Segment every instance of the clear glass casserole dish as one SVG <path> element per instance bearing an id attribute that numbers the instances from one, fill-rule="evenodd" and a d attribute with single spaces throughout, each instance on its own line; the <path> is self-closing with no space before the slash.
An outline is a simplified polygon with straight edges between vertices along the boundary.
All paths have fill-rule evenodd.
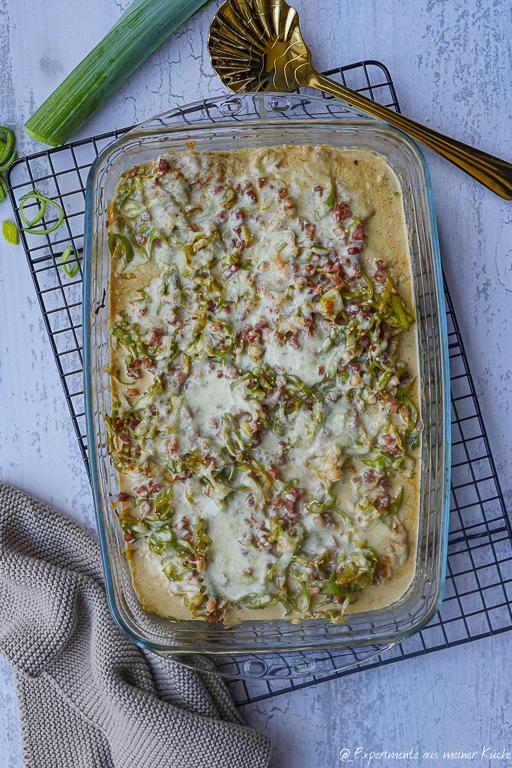
<path id="1" fill-rule="evenodd" d="M 449 377 L 446 323 L 441 265 L 429 173 L 423 154 L 414 141 L 398 130 L 350 110 L 340 102 L 302 95 L 251 94 L 205 100 L 158 116 L 114 141 L 100 153 L 92 167 L 87 181 L 84 262 L 84 365 L 87 431 L 92 484 L 109 607 L 116 622 L 127 636 L 142 647 L 160 654 L 173 654 L 186 664 L 187 654 L 212 654 L 218 671 L 232 677 L 298 676 L 333 671 L 332 652 L 336 648 L 337 668 L 354 665 L 420 630 L 438 610 L 444 590 L 448 529 L 450 458 Z M 390 606 L 377 610 L 349 613 L 341 624 L 333 624 L 326 620 L 307 620 L 295 625 L 285 620 L 248 620 L 230 628 L 193 620 L 174 623 L 142 610 L 131 583 L 130 570 L 123 553 L 124 543 L 117 517 L 109 504 L 117 497 L 117 478 L 108 455 L 103 414 L 110 412 L 108 319 L 109 265 L 105 220 L 106 210 L 122 172 L 165 151 L 185 149 L 189 141 L 195 141 L 195 149 L 219 150 L 284 144 L 318 144 L 365 149 L 385 156 L 401 182 L 408 235 L 418 336 L 421 410 L 423 422 L 420 483 L 419 525 L 414 576 L 404 595 Z"/>

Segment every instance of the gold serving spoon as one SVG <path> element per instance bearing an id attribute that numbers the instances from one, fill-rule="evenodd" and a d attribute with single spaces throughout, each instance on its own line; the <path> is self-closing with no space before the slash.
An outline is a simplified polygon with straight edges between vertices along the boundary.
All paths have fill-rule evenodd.
<path id="1" fill-rule="evenodd" d="M 512 164 L 428 128 L 379 104 L 320 74 L 311 66 L 311 54 L 301 35 L 297 12 L 283 0 L 226 0 L 218 9 L 210 25 L 208 47 L 213 68 L 227 87 L 234 92 L 250 92 L 261 91 L 292 92 L 301 87 L 309 86 L 339 98 L 356 108 L 381 119 L 401 129 L 420 142 L 445 158 L 506 200 L 512 200 Z"/>

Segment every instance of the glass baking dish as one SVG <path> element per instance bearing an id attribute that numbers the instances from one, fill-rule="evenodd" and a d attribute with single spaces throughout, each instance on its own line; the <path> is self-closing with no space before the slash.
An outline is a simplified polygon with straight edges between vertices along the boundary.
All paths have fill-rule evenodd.
<path id="1" fill-rule="evenodd" d="M 111 143 L 96 158 L 87 181 L 84 262 L 84 362 L 87 432 L 92 483 L 108 600 L 113 617 L 124 633 L 141 647 L 162 654 L 173 654 L 186 664 L 189 653 L 213 655 L 218 670 L 230 676 L 276 677 L 333 671 L 330 650 L 337 649 L 338 666 L 347 667 L 384 650 L 422 628 L 437 611 L 443 595 L 447 550 L 450 460 L 449 378 L 446 321 L 441 266 L 429 171 L 423 155 L 416 143 L 402 132 L 383 123 L 354 112 L 340 102 L 302 95 L 250 94 L 206 100 L 157 116 Z M 124 542 L 117 518 L 109 503 L 117 496 L 117 478 L 107 454 L 103 413 L 110 411 L 108 325 L 109 260 L 105 221 L 107 207 L 122 172 L 165 151 L 185 149 L 188 141 L 195 141 L 195 149 L 221 150 L 282 144 L 326 143 L 338 147 L 355 147 L 383 154 L 397 173 L 402 189 L 410 249 L 420 359 L 422 431 L 419 526 L 415 572 L 411 585 L 400 599 L 384 609 L 348 614 L 345 621 L 335 625 L 326 620 L 308 620 L 295 625 L 285 620 L 252 620 L 229 628 L 192 620 L 174 623 L 142 610 L 132 586 L 129 568 L 123 553 Z"/>

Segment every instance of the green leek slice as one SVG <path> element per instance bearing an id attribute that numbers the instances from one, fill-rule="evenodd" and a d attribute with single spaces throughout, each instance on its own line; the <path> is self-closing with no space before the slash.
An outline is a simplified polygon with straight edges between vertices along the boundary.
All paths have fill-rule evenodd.
<path id="1" fill-rule="evenodd" d="M 71 278 L 73 278 L 78 270 L 80 256 L 75 250 L 76 259 L 69 268 L 67 264 L 69 257 L 74 250 L 73 245 L 68 245 L 65 249 L 61 256 L 59 263 L 60 266 L 65 273 L 67 275 Z"/>
<path id="2" fill-rule="evenodd" d="M 2 233 L 6 241 L 12 244 L 16 245 L 18 242 L 18 230 L 14 223 L 7 220 L 2 221 Z"/>

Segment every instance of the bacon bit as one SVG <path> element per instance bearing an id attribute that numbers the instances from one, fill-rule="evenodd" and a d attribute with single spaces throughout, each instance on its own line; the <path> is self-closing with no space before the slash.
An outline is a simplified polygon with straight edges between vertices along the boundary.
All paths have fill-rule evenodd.
<path id="1" fill-rule="evenodd" d="M 177 387 L 181 386 L 182 383 L 186 380 L 187 376 L 187 374 L 182 370 L 177 370 L 174 374 L 174 382 Z"/>
<path id="2" fill-rule="evenodd" d="M 321 589 L 319 586 L 311 586 L 313 587 L 308 587 L 308 593 L 311 595 L 315 595 L 320 593 Z"/>
<path id="3" fill-rule="evenodd" d="M 222 185 L 217 185 L 214 190 L 214 194 L 217 195 L 221 193 L 224 189 L 224 186 Z"/>
<path id="4" fill-rule="evenodd" d="M 299 217 L 298 222 L 300 229 L 304 231 L 309 239 L 312 240 L 314 239 L 315 225 L 314 225 L 302 217 Z"/>
<path id="5" fill-rule="evenodd" d="M 123 535 L 123 537 L 124 541 L 129 543 L 135 540 L 135 536 L 127 532 L 126 531 Z"/>
<path id="6" fill-rule="evenodd" d="M 288 197 L 287 196 L 284 200 L 284 207 L 283 205 L 284 211 L 287 211 L 289 210 L 294 206 L 292 198 Z"/>
<path id="7" fill-rule="evenodd" d="M 239 266 L 238 264 L 231 264 L 223 273 L 226 278 L 227 278 L 231 276 L 238 271 L 240 267 Z"/>
<path id="8" fill-rule="evenodd" d="M 143 212 L 142 212 L 140 217 L 141 219 L 141 221 L 147 222 L 151 221 L 151 214 L 149 211 L 145 211 Z"/>
<path id="9" fill-rule="evenodd" d="M 181 413 L 183 417 L 187 419 L 191 419 L 193 418 L 193 414 L 191 410 L 188 405 L 186 405 L 186 404 L 182 406 Z"/>
<path id="10" fill-rule="evenodd" d="M 224 223 L 227 221 L 228 215 L 227 210 L 223 209 L 218 212 L 214 218 L 215 223 L 220 224 Z"/>
<path id="11" fill-rule="evenodd" d="M 132 454 L 133 456 L 137 457 L 141 455 L 141 446 L 137 444 L 133 447 Z"/>
<path id="12" fill-rule="evenodd" d="M 341 395 L 341 393 L 335 390 L 326 393 L 326 399 L 330 401 L 331 402 L 337 402 Z"/>
<path id="13" fill-rule="evenodd" d="M 118 492 L 118 501 L 122 502 L 126 501 L 130 499 L 130 495 L 128 493 L 124 492 L 120 492 L 119 494 Z"/>
<path id="14" fill-rule="evenodd" d="M 147 342 L 147 346 L 154 346 L 160 342 L 161 338 L 164 334 L 164 330 L 156 327 L 152 329 L 151 334 Z"/>
<path id="15" fill-rule="evenodd" d="M 278 190 L 278 196 L 281 200 L 287 197 L 288 193 L 287 194 L 287 189 L 283 187 Z"/>
<path id="16" fill-rule="evenodd" d="M 153 493 L 157 493 L 161 490 L 161 486 L 157 483 L 155 483 L 152 481 L 150 481 L 149 484 L 150 491 Z"/>
<path id="17" fill-rule="evenodd" d="M 387 452 L 393 455 L 397 453 L 398 449 L 395 438 L 391 435 L 387 434 L 383 434 L 382 439 L 385 445 L 386 451 Z"/>
<path id="18" fill-rule="evenodd" d="M 256 194 L 251 188 L 246 191 L 246 195 L 250 200 L 255 205 L 258 201 Z"/>
<path id="19" fill-rule="evenodd" d="M 376 266 L 378 270 L 382 270 L 386 269 L 386 263 L 380 259 L 376 260 Z"/>
<path id="20" fill-rule="evenodd" d="M 139 419 L 135 419 L 135 418 L 130 420 L 130 425 L 129 423 L 130 428 L 134 430 L 141 422 Z"/>
<path id="21" fill-rule="evenodd" d="M 148 238 L 147 237 L 142 235 L 138 235 L 136 238 L 137 243 L 141 245 L 145 245 L 147 241 Z"/>
<path id="22" fill-rule="evenodd" d="M 257 323 L 256 324 L 254 327 L 255 331 L 260 331 L 264 329 L 264 328 L 268 328 L 268 325 L 266 321 L 262 320 Z"/>
<path id="23" fill-rule="evenodd" d="M 144 485 L 143 485 L 137 489 L 136 493 L 140 496 L 144 498 L 147 498 L 149 494 L 148 487 Z"/>
<path id="24" fill-rule="evenodd" d="M 243 222 L 245 216 L 244 211 L 240 210 L 233 210 L 231 213 L 231 218 L 237 221 Z M 240 230 L 234 230 L 238 232 Z"/>
<path id="25" fill-rule="evenodd" d="M 175 311 L 170 311 L 166 316 L 166 322 L 175 327 L 180 330 L 183 326 L 179 317 Z"/>
<path id="26" fill-rule="evenodd" d="M 302 267 L 302 270 L 310 277 L 312 277 L 316 272 L 316 267 L 311 264 L 307 264 Z"/>
<path id="27" fill-rule="evenodd" d="M 167 159 L 163 158 L 162 157 L 159 161 L 159 171 L 164 174 L 167 173 L 168 169 L 168 163 Z"/>
<path id="28" fill-rule="evenodd" d="M 266 184 L 267 183 L 267 179 L 263 177 L 258 178 L 258 182 L 259 188 L 263 188 Z"/>
<path id="29" fill-rule="evenodd" d="M 212 598 L 208 600 L 206 605 L 206 609 L 208 613 L 212 613 L 216 610 L 217 606 L 217 600 Z"/>
<path id="30" fill-rule="evenodd" d="M 383 272 L 381 270 L 377 270 L 374 275 L 374 279 L 375 279 L 381 282 L 386 282 L 387 279 L 387 275 Z"/>
<path id="31" fill-rule="evenodd" d="M 139 166 L 135 165 L 129 172 L 128 175 L 130 179 L 133 179 L 139 169 Z"/>
<path id="32" fill-rule="evenodd" d="M 367 336 L 362 336 L 359 340 L 363 347 L 366 349 L 369 347 L 371 342 L 370 341 Z"/>
<path id="33" fill-rule="evenodd" d="M 322 197 L 323 193 L 323 187 L 319 185 L 316 185 L 314 188 L 314 192 L 317 197 Z"/>
<path id="34" fill-rule="evenodd" d="M 294 348 L 296 349 L 300 349 L 300 343 L 296 335 L 292 335 L 288 340 L 288 344 Z"/>
<path id="35" fill-rule="evenodd" d="M 379 482 L 380 486 L 384 489 L 386 489 L 389 487 L 389 483 L 386 476 L 384 474 L 381 478 L 380 476 Z"/>
<path id="36" fill-rule="evenodd" d="M 205 569 L 206 564 L 206 560 L 204 556 L 200 554 L 198 554 L 196 560 L 196 567 L 199 572 L 203 572 Z"/>
<path id="37" fill-rule="evenodd" d="M 380 509 L 384 510 L 388 508 L 391 500 L 389 495 L 386 495 L 378 497 L 373 501 L 374 506 L 378 509 Z"/>
<path id="38" fill-rule="evenodd" d="M 330 273 L 329 277 L 334 284 L 335 284 L 337 288 L 341 290 L 346 287 L 346 284 L 339 275 Z"/>
<path id="39" fill-rule="evenodd" d="M 336 202 L 331 216 L 333 222 L 338 223 L 351 217 L 351 211 L 349 205 L 346 201 L 341 202 Z"/>
<path id="40" fill-rule="evenodd" d="M 273 464 L 269 464 L 267 467 L 267 471 L 272 477 L 272 478 L 276 480 L 279 479 L 279 469 Z"/>
<path id="41" fill-rule="evenodd" d="M 350 255 L 356 255 L 360 253 L 360 249 L 357 247 L 350 247 L 347 249 L 347 253 Z"/>
<path id="42" fill-rule="evenodd" d="M 406 369 L 402 374 L 399 380 L 402 383 L 407 381 L 408 379 L 409 381 L 410 375 L 409 373 Z"/>
<path id="43" fill-rule="evenodd" d="M 122 443 L 129 443 L 131 439 L 130 434 L 127 432 L 120 432 L 118 436 Z"/>
<path id="44" fill-rule="evenodd" d="M 162 246 L 162 240 L 158 238 L 155 238 L 153 241 L 153 245 L 157 248 L 161 248 Z"/>
<path id="45" fill-rule="evenodd" d="M 150 358 L 148 357 L 143 357 L 141 361 L 145 369 L 152 372 L 156 371 L 156 365 L 154 361 Z"/>
<path id="46" fill-rule="evenodd" d="M 363 240 L 365 235 L 364 231 L 361 227 L 357 227 L 353 230 L 352 235 L 352 240 Z"/>

